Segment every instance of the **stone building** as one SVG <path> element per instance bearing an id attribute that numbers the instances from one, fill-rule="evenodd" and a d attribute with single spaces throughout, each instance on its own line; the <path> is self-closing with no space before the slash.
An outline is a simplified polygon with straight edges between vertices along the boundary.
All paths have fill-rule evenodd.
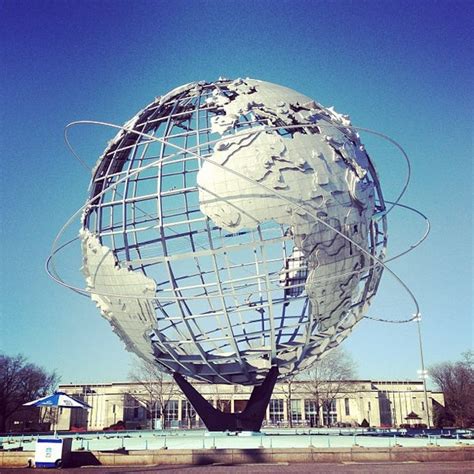
<path id="1" fill-rule="evenodd" d="M 307 381 L 294 381 L 290 384 L 283 382 L 276 385 L 266 413 L 264 426 L 348 426 L 399 427 L 410 422 L 409 414 L 413 413 L 419 416 L 419 423 L 428 424 L 428 412 L 432 424 L 434 403 L 444 405 L 443 393 L 427 391 L 428 407 L 426 404 L 422 381 L 388 381 L 354 380 L 345 382 L 344 388 L 333 399 L 321 407 L 310 393 Z M 159 417 L 159 399 L 147 393 L 146 385 L 138 382 L 120 383 L 74 384 L 60 385 L 60 390 L 83 400 L 93 407 L 89 410 L 62 410 L 59 415 L 58 429 L 66 430 L 78 428 L 90 430 L 101 430 L 121 422 L 127 429 L 159 427 L 180 428 L 204 427 L 192 407 L 176 385 L 169 382 L 165 383 L 161 393 L 166 400 L 166 411 L 162 418 Z M 215 406 L 226 412 L 239 412 L 244 409 L 252 388 L 238 385 L 215 385 L 193 382 L 198 391 Z"/>

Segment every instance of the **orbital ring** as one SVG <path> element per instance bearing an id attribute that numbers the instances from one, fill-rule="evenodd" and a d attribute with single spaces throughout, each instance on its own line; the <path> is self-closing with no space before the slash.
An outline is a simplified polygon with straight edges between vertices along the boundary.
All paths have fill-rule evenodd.
<path id="1" fill-rule="evenodd" d="M 163 143 L 178 149 L 180 152 L 154 161 L 148 165 L 131 172 L 128 178 L 151 166 L 155 166 L 185 151 L 213 164 L 255 185 L 254 180 L 232 169 L 226 168 L 213 160 L 196 154 L 192 149 L 197 147 L 191 147 L 185 150 L 178 146 L 160 138 L 125 127 L 104 122 L 92 121 L 77 121 L 66 126 L 65 135 L 67 137 L 66 131 L 69 127 L 80 124 L 90 124 L 103 125 L 140 135 L 155 141 Z M 257 182 L 258 185 L 292 205 L 304 210 L 315 220 L 350 242 L 380 266 L 388 271 L 408 293 L 415 305 L 417 314 L 420 312 L 416 298 L 404 282 L 378 258 L 368 252 L 354 241 L 332 226 L 298 204 L 294 203 L 289 199 L 263 184 Z M 53 244 L 52 251 L 46 263 L 47 273 L 59 283 L 81 294 L 90 294 L 87 290 L 74 287 L 66 283 L 58 274 L 54 262 L 54 256 L 71 241 L 58 247 L 58 241 L 66 229 L 77 216 L 81 212 L 91 204 L 92 199 L 85 203 L 82 207 L 71 216 L 58 234 Z M 272 130 L 314 126 L 314 124 L 300 124 L 293 126 L 281 126 L 265 127 L 235 134 L 235 136 L 244 136 Z M 396 142 L 380 133 L 356 127 L 345 127 L 363 130 L 383 137 L 395 144 L 399 149 L 404 150 Z M 384 212 L 384 216 L 395 207 L 399 205 L 399 200 L 405 191 L 408 183 L 406 183 L 396 201 L 392 203 L 388 211 Z M 98 194 L 94 196 L 94 200 L 119 184 L 126 178 L 122 178 Z M 401 254 L 390 259 L 390 261 L 410 251 L 426 238 L 427 232 L 417 244 Z M 74 155 L 80 160 L 83 166 L 87 166 L 74 151 Z M 396 322 L 406 322 L 414 320 L 413 316 L 410 320 L 393 321 Z M 219 141 L 223 138 L 208 142 L 208 145 Z M 403 152 L 409 166 L 408 156 Z M 144 298 L 154 300 L 157 296 Z M 410 178 L 408 173 L 407 182 Z M 106 297 L 106 293 L 101 293 Z M 68 145 L 72 148 L 67 140 Z M 400 205 L 407 208 L 408 206 Z"/>

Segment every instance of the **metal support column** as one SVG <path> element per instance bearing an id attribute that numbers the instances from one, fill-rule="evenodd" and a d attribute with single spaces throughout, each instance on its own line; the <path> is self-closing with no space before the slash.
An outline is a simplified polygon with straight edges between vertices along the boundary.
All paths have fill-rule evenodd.
<path id="1" fill-rule="evenodd" d="M 197 412 L 209 431 L 260 431 L 268 404 L 279 373 L 278 369 L 275 365 L 269 371 L 265 379 L 261 385 L 254 387 L 250 398 L 244 411 L 240 413 L 224 413 L 211 405 L 182 375 L 178 373 L 174 373 L 174 379 L 184 394 Z"/>

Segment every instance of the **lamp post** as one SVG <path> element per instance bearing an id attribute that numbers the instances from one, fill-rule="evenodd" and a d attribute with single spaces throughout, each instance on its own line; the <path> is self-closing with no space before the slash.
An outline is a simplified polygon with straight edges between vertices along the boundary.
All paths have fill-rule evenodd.
<path id="1" fill-rule="evenodd" d="M 417 312 L 414 316 L 413 322 L 414 320 L 417 324 L 418 335 L 420 354 L 421 366 L 421 370 L 418 371 L 419 375 L 423 380 L 423 388 L 424 394 L 427 419 L 427 427 L 431 429 L 430 413 L 426 384 L 426 380 L 428 376 L 428 372 L 425 370 L 424 361 L 422 340 L 421 331 L 421 314 Z"/>

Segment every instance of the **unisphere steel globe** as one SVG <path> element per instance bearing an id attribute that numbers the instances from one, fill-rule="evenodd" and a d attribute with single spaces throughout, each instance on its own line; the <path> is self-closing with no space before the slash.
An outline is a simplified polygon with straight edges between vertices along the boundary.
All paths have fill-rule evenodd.
<path id="1" fill-rule="evenodd" d="M 375 169 L 349 118 L 289 88 L 249 78 L 189 83 L 159 97 L 124 125 L 108 146 L 93 170 L 89 199 L 82 216 L 83 271 L 91 297 L 129 350 L 167 370 L 212 383 L 259 384 L 271 366 L 277 366 L 282 377 L 307 367 L 346 338 L 365 313 L 379 285 L 386 244 L 385 207 Z"/>

